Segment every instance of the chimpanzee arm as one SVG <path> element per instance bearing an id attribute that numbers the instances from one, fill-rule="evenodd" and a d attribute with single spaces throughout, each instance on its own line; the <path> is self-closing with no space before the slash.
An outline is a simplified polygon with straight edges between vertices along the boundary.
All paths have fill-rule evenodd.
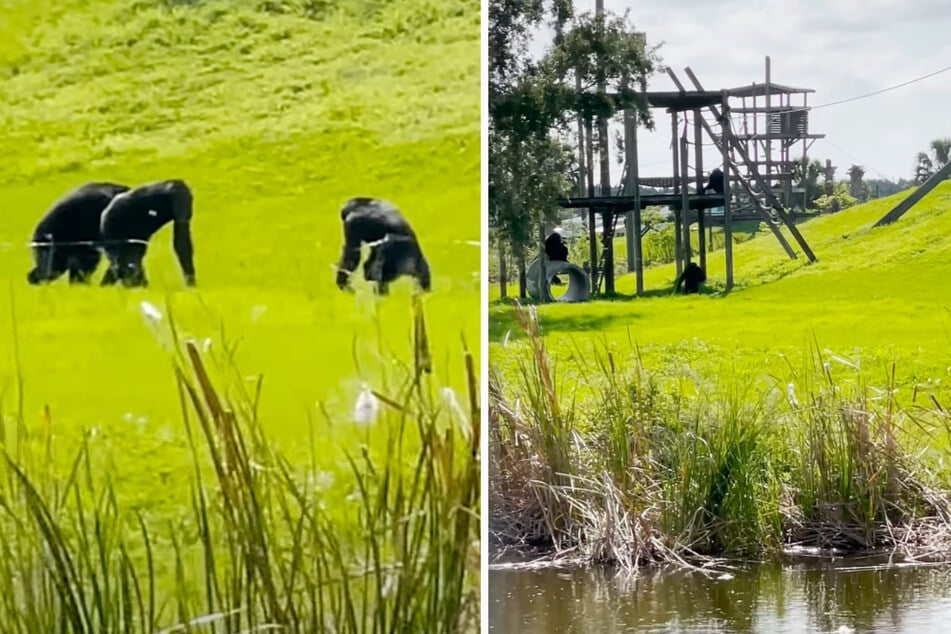
<path id="1" fill-rule="evenodd" d="M 675 289 L 675 292 L 679 292 L 684 282 L 685 277 L 687 273 L 685 269 L 678 278 Z"/>
<path id="2" fill-rule="evenodd" d="M 350 277 L 359 264 L 361 252 L 361 247 L 362 241 L 357 228 L 358 224 L 354 222 L 348 222 L 344 221 L 344 244 L 340 259 L 337 265 L 336 285 L 342 290 L 349 288 L 349 281 Z"/>
<path id="3" fill-rule="evenodd" d="M 193 196 L 187 185 L 183 181 L 175 180 L 169 183 L 172 202 L 173 232 L 173 246 L 187 285 L 194 286 L 196 282 L 193 258 L 193 247 L 190 232 L 190 223 L 193 212 Z"/>
<path id="4" fill-rule="evenodd" d="M 416 263 L 416 277 L 421 289 L 426 292 L 431 292 L 431 271 L 428 262 L 421 252 L 418 255 Z"/>
<path id="5" fill-rule="evenodd" d="M 187 286 L 194 286 L 196 282 L 194 265 L 193 260 L 193 248 L 190 233 L 190 223 L 187 221 L 175 221 L 173 227 L 173 246 L 186 282 Z"/>

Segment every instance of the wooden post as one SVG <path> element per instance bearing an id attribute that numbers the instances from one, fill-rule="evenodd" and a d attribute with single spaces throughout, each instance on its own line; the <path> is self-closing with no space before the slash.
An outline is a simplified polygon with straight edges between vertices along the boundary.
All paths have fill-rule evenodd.
<path id="1" fill-rule="evenodd" d="M 696 193 L 699 194 L 705 183 L 705 176 L 703 168 L 703 148 L 702 130 L 700 119 L 702 115 L 702 111 L 698 109 L 693 111 L 694 121 L 694 132 L 696 183 Z M 698 221 L 698 248 L 699 264 L 702 270 L 706 271 L 706 257 L 705 222 L 705 209 L 697 209 Z"/>
<path id="2" fill-rule="evenodd" d="M 681 204 L 682 220 L 683 242 L 683 264 L 685 269 L 692 259 L 690 233 L 690 207 L 689 200 L 688 145 L 686 137 L 684 136 L 680 138 Z"/>
<path id="3" fill-rule="evenodd" d="M 635 116 L 629 108 L 624 110 L 624 130 L 625 162 L 626 166 L 624 188 L 624 195 L 633 196 L 635 191 L 638 187 L 636 179 L 636 169 L 635 165 L 637 160 L 634 135 L 637 134 L 631 129 L 636 129 L 636 123 Z M 627 212 L 625 217 L 627 257 L 627 267 L 629 272 L 636 270 L 636 260 L 634 232 L 634 217 L 633 210 Z"/>
<path id="4" fill-rule="evenodd" d="M 594 197 L 593 170 L 593 150 L 591 140 L 591 129 L 590 120 L 586 122 L 579 110 L 577 118 L 579 157 L 579 196 Z M 593 283 L 595 279 L 597 266 L 597 249 L 595 219 L 595 213 L 593 209 L 588 209 L 589 232 L 589 247 L 590 267 L 589 274 Z M 582 83 L 580 73 L 576 71 L 576 91 L 580 94 L 582 90 Z M 592 288 L 592 294 L 597 294 L 597 288 Z"/>
<path id="5" fill-rule="evenodd" d="M 765 56 L 765 99 L 766 125 L 765 133 L 766 135 L 765 145 L 766 163 L 766 185 L 772 192 L 773 163 L 772 165 L 772 145 L 770 135 L 771 116 L 772 110 L 770 88 L 771 79 L 770 56 Z"/>
<path id="6" fill-rule="evenodd" d="M 679 158 L 679 144 L 677 135 L 678 121 L 678 114 L 675 110 L 671 114 L 672 146 L 673 170 L 674 194 L 679 194 L 679 169 L 680 165 Z M 676 275 L 678 279 L 682 273 L 683 268 L 682 255 L 681 213 L 674 205 L 673 208 L 675 228 L 675 259 Z"/>
<path id="7" fill-rule="evenodd" d="M 591 270 L 592 290 L 592 294 L 597 295 L 599 291 L 600 284 L 594 285 L 597 279 L 599 266 L 598 255 L 598 243 L 596 225 L 596 209 L 589 209 L 589 248 L 591 261 L 590 266 Z M 593 166 L 593 134 L 592 123 L 589 118 L 585 123 L 587 166 L 586 174 L 588 189 L 588 197 L 595 197 L 595 192 Z"/>
<path id="8" fill-rule="evenodd" d="M 587 189 L 586 185 L 587 177 L 586 146 L 584 121 L 580 111 L 577 115 L 578 157 L 579 172 L 578 185 L 578 193 L 579 197 L 585 197 Z M 582 84 L 580 74 L 576 71 L 576 91 L 580 94 L 582 90 Z M 584 218 L 584 210 L 581 210 L 581 217 Z"/>
<path id="9" fill-rule="evenodd" d="M 602 214 L 602 234 L 604 239 L 602 246 L 604 257 L 603 274 L 606 296 L 615 294 L 614 271 L 613 230 L 615 210 L 607 207 Z M 611 196 L 610 161 L 610 152 L 608 120 L 603 116 L 598 116 L 599 149 L 600 167 L 601 196 Z M 598 81 L 597 90 L 600 95 L 606 94 L 605 71 L 603 67 L 598 67 L 597 72 Z M 596 0 L 595 10 L 596 16 L 602 17 L 604 13 L 604 0 Z"/>
<path id="10" fill-rule="evenodd" d="M 628 214 L 628 237 L 629 263 L 633 244 L 633 267 L 636 277 L 636 296 L 642 296 L 644 291 L 643 248 L 641 229 L 642 215 L 640 196 L 637 139 L 637 129 L 638 125 L 636 113 L 625 112 L 627 136 L 626 146 L 628 165 L 628 177 L 632 187 L 631 194 L 634 198 L 634 210 Z M 627 114 L 631 114 L 629 120 Z"/>
<path id="11" fill-rule="evenodd" d="M 733 265 L 732 216 L 730 200 L 731 192 L 729 173 L 731 137 L 728 92 L 724 89 L 721 93 L 722 108 L 721 113 L 721 132 L 722 136 L 721 151 L 724 168 L 724 201 L 723 205 L 724 213 L 725 256 L 726 270 L 726 291 L 732 290 L 734 284 Z"/>

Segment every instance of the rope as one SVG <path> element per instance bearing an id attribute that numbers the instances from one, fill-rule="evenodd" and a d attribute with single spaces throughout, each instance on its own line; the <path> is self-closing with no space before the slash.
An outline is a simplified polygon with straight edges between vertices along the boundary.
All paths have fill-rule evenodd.
<path id="1" fill-rule="evenodd" d="M 127 239 L 123 240 L 82 241 L 58 241 L 54 240 L 46 242 L 38 241 L 32 241 L 26 244 L 27 247 L 60 246 L 90 246 L 97 247 L 105 245 L 122 244 L 137 244 L 148 245 L 149 240 L 133 239 Z"/>

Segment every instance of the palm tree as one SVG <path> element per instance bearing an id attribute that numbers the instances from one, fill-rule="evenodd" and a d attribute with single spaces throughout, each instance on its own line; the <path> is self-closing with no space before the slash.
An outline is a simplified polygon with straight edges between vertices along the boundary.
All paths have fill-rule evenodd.
<path id="1" fill-rule="evenodd" d="M 919 152 L 916 157 L 915 180 L 918 184 L 922 183 L 932 176 L 936 171 L 947 165 L 951 157 L 951 138 L 932 139 L 930 146 L 932 156 L 924 152 Z"/>
<path id="2" fill-rule="evenodd" d="M 945 138 L 932 140 L 931 147 L 935 160 L 936 165 L 935 166 L 937 170 L 944 166 L 949 162 L 949 154 L 951 154 L 951 138 Z"/>

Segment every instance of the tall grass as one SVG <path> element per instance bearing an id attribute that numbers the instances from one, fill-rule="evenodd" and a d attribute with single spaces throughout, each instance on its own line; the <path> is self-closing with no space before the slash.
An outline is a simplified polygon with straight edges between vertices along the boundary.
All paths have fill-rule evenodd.
<path id="1" fill-rule="evenodd" d="M 634 568 L 645 564 L 717 557 L 779 556 L 790 545 L 831 548 L 847 551 L 903 547 L 924 549 L 951 534 L 950 474 L 943 465 L 940 448 L 949 446 L 948 417 L 940 407 L 905 409 L 898 404 L 893 370 L 880 388 L 869 383 L 868 373 L 850 369 L 844 359 L 831 360 L 816 346 L 801 368 L 789 367 L 789 376 L 743 380 L 726 369 L 717 376 L 684 375 L 685 368 L 646 368 L 635 347 L 631 355 L 620 358 L 616 350 L 577 347 L 556 374 L 533 308 L 516 308 L 517 321 L 525 333 L 516 373 L 504 375 L 495 367 L 490 374 L 490 522 L 495 544 Z M 845 365 L 848 375 L 832 367 Z"/>
<path id="2" fill-rule="evenodd" d="M 478 627 L 479 521 L 479 422 L 478 383 L 471 354 L 465 350 L 468 407 L 433 389 L 428 374 L 432 371 L 422 307 L 415 302 L 414 360 L 391 389 L 368 390 L 373 433 L 386 435 L 385 449 L 374 452 L 366 445 L 345 454 L 355 486 L 346 509 L 329 505 L 316 480 L 317 466 L 293 464 L 271 443 L 256 414 L 260 387 L 249 393 L 240 381 L 216 386 L 214 371 L 193 341 L 182 341 L 171 322 L 173 369 L 180 396 L 183 427 L 193 457 L 190 510 L 179 521 L 155 522 L 117 497 L 109 472 L 101 472 L 89 441 L 81 444 L 68 474 L 55 474 L 50 457 L 53 436 L 48 429 L 28 432 L 18 417 L 13 429 L 0 428 L 3 443 L 0 485 L 0 629 L 5 632 L 410 632 L 473 632 Z M 176 582 L 170 587 L 160 582 L 159 566 L 172 568 Z M 219 371 L 224 376 L 234 370 L 225 358 Z M 312 425 L 310 443 L 317 450 Z"/>

